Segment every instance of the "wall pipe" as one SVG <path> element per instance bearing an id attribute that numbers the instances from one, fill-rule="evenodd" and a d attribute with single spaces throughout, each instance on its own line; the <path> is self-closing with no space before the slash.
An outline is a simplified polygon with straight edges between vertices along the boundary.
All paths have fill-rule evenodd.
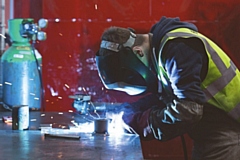
<path id="1" fill-rule="evenodd" d="M 2 36 L 0 36 L 1 40 L 0 43 L 1 41 L 0 48 L 0 52 L 1 56 L 3 52 L 4 52 L 5 46 L 5 0 L 1 0 L 1 21 L 0 25 L 1 31 L 0 35 Z"/>

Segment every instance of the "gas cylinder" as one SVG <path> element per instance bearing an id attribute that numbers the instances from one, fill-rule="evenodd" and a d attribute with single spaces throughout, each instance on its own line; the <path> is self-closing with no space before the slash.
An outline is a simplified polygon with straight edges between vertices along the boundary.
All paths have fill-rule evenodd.
<path id="1" fill-rule="evenodd" d="M 8 22 L 9 30 L 9 34 L 12 40 L 12 44 L 3 54 L 1 58 L 2 80 L 2 102 L 10 108 L 14 106 L 27 105 L 30 109 L 35 110 L 39 110 L 41 107 L 41 75 L 42 57 L 40 53 L 31 45 L 29 37 L 25 37 L 21 35 L 23 19 L 10 19 Z M 27 19 L 27 21 L 33 23 L 33 19 Z"/>

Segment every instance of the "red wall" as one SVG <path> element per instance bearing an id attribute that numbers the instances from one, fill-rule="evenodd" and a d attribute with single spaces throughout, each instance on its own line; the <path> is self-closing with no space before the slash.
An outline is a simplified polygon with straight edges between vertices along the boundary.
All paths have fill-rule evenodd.
<path id="1" fill-rule="evenodd" d="M 87 94 L 91 95 L 94 102 L 117 102 L 134 101 L 140 97 L 130 97 L 123 93 L 105 90 L 102 85 L 98 76 L 94 58 L 100 43 L 100 37 L 104 29 L 110 26 L 133 27 L 137 32 L 142 33 L 148 32 L 151 26 L 160 19 L 160 16 L 179 17 L 183 20 L 189 21 L 194 23 L 198 26 L 199 31 L 211 38 L 224 49 L 240 68 L 239 55 L 240 47 L 238 38 L 240 37 L 240 23 L 239 19 L 240 15 L 240 1 L 234 0 L 138 0 L 45 0 L 14 0 L 14 18 L 34 18 L 36 21 L 41 18 L 45 18 L 49 20 L 49 25 L 45 30 L 47 33 L 47 40 L 37 44 L 37 48 L 43 56 L 43 79 L 45 91 L 46 111 L 66 111 L 73 108 L 71 106 L 73 100 L 68 98 L 69 95 L 80 94 Z M 167 144 L 154 141 L 146 142 L 142 141 L 142 148 L 144 157 L 155 156 L 156 153 L 162 156 L 170 156 L 172 160 L 182 158 L 182 147 L 179 139 L 174 139 Z M 187 137 L 187 142 L 188 154 L 191 154 L 190 150 L 192 145 L 191 141 Z M 60 22 L 55 22 L 57 18 Z"/>
<path id="2" fill-rule="evenodd" d="M 116 102 L 133 101 L 140 97 L 130 97 L 125 94 L 114 91 L 108 91 L 103 88 L 97 73 L 94 57 L 95 53 L 98 49 L 100 37 L 103 30 L 110 26 L 132 27 L 138 32 L 142 33 L 148 32 L 151 26 L 160 19 L 160 16 L 179 17 L 183 20 L 189 21 L 195 23 L 198 27 L 200 31 L 212 39 L 224 49 L 238 66 L 240 66 L 239 62 L 240 58 L 238 51 L 240 51 L 240 47 L 238 38 L 240 37 L 240 23 L 239 19 L 240 15 L 240 1 L 231 0 L 170 0 L 92 0 L 15 0 L 14 4 L 15 18 L 33 18 L 37 21 L 41 17 L 48 19 L 49 25 L 45 30 L 47 33 L 47 40 L 38 44 L 37 48 L 43 56 L 43 79 L 45 91 L 46 111 L 65 111 L 72 109 L 71 104 L 73 100 L 68 98 L 69 95 L 73 95 L 78 93 L 91 95 L 94 102 Z M 59 18 L 59 22 L 54 21 Z"/>

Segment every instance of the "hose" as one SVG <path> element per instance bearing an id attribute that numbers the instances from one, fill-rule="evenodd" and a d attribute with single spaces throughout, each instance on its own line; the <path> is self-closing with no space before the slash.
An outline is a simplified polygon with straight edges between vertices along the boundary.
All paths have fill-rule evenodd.
<path id="1" fill-rule="evenodd" d="M 41 102 L 42 106 L 42 110 L 45 111 L 46 108 L 44 99 L 45 91 L 43 86 L 43 82 L 42 78 L 41 69 L 36 56 L 35 53 L 35 49 L 34 44 L 35 46 L 35 41 L 33 41 L 31 46 L 32 48 L 33 53 L 35 60 L 38 71 L 39 77 L 41 88 L 41 100 L 42 104 Z"/>
<path id="2" fill-rule="evenodd" d="M 188 157 L 186 144 L 185 140 L 184 135 L 179 136 L 181 137 L 182 144 L 184 155 L 184 159 L 187 160 L 188 160 Z"/>

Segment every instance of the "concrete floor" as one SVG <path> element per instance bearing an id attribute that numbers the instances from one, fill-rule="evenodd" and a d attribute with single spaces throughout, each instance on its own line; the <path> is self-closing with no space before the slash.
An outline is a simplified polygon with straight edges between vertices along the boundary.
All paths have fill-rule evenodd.
<path id="1" fill-rule="evenodd" d="M 0 123 L 0 160 L 56 160 L 60 159 L 63 160 L 139 160 L 143 159 L 140 140 L 138 136 L 124 133 L 119 134 L 119 132 L 109 131 L 109 135 L 103 134 L 94 134 L 93 122 L 88 120 L 80 115 L 73 113 L 65 113 L 53 112 L 43 113 L 34 111 L 36 112 L 30 112 L 30 121 L 29 130 L 19 131 L 21 130 L 12 130 L 12 126 L 11 123 L 7 124 L 2 121 Z M 80 136 L 80 139 L 61 138 L 45 136 L 47 134 L 75 136 Z M 11 112 L 0 112 L 0 116 L 11 116 Z M 75 124 L 84 124 L 76 127 L 72 124 L 73 120 Z M 52 124 L 51 128 L 48 124 Z M 69 127 L 64 128 L 65 126 Z"/>

